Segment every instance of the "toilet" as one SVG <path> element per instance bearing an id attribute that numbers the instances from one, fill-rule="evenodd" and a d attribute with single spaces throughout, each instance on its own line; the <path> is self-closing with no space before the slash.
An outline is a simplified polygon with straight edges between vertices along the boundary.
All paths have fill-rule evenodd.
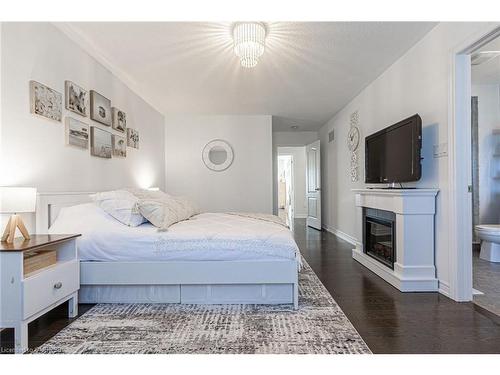
<path id="1" fill-rule="evenodd" d="M 480 258 L 487 261 L 494 262 L 500 262 L 500 225 L 486 225 L 476 225 L 475 230 L 477 235 L 481 241 L 481 245 Z"/>

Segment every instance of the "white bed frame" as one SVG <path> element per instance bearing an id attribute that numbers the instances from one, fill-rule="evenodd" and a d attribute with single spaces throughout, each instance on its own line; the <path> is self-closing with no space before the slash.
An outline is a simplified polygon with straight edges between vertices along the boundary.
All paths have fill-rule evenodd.
<path id="1" fill-rule="evenodd" d="M 265 261 L 182 261 L 94 262 L 84 261 L 80 262 L 80 281 L 81 287 L 79 295 L 81 303 L 185 303 L 208 304 L 293 304 L 294 308 L 298 309 L 298 265 L 296 260 L 270 260 Z M 91 201 L 89 196 L 93 192 L 74 192 L 72 193 L 39 193 L 37 197 L 36 222 L 36 233 L 46 233 L 56 218 L 61 208 Z"/>

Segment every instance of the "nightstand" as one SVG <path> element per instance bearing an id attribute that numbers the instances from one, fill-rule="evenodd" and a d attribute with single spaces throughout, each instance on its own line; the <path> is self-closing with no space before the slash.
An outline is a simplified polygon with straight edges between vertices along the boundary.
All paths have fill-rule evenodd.
<path id="1" fill-rule="evenodd" d="M 30 240 L 18 238 L 11 244 L 4 242 L 0 242 L 0 328 L 15 328 L 15 353 L 22 353 L 28 350 L 28 323 L 36 319 L 57 306 L 69 300 L 69 317 L 75 317 L 78 312 L 78 291 L 80 287 L 79 264 L 77 255 L 76 238 L 81 235 L 32 235 Z M 53 251 L 53 264 L 24 275 L 25 264 L 34 252 L 47 253 Z"/>

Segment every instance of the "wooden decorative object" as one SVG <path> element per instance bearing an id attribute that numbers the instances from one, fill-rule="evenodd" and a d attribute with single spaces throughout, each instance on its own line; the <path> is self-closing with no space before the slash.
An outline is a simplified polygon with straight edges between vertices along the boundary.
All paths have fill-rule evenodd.
<path id="1" fill-rule="evenodd" d="M 13 243 L 15 236 L 16 228 L 20 228 L 19 229 L 25 240 L 29 240 L 30 236 L 23 222 L 22 218 L 19 215 L 15 214 L 10 217 L 4 232 L 1 240 L 2 242 Z"/>

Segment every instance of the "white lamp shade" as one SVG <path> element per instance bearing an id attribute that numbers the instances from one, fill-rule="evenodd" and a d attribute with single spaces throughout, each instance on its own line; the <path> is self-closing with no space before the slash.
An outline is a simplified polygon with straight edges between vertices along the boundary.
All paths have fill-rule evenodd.
<path id="1" fill-rule="evenodd" d="M 36 202 L 36 188 L 22 187 L 0 187 L 0 213 L 22 213 L 35 212 Z"/>

